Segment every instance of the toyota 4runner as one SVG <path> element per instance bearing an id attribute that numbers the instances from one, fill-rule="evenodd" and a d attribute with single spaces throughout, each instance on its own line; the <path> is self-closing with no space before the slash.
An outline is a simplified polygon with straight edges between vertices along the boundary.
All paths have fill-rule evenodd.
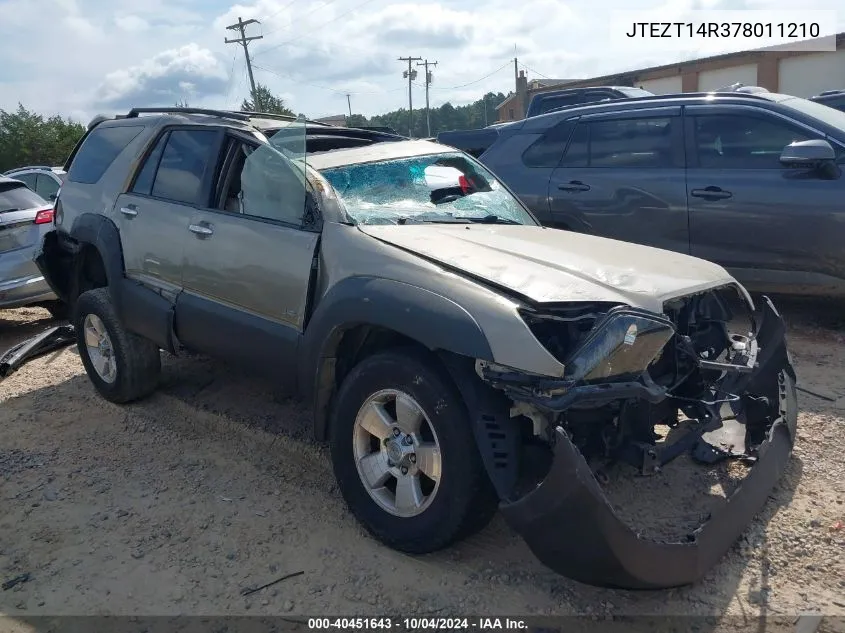
<path id="1" fill-rule="evenodd" d="M 795 376 L 787 353 L 782 319 L 767 298 L 755 309 L 749 294 L 721 267 L 686 255 L 543 227 L 492 173 L 469 155 L 429 141 L 412 141 L 377 131 L 337 128 L 266 115 L 186 109 L 144 110 L 94 122 L 70 158 L 52 229 L 35 259 L 56 293 L 71 305 L 81 359 L 96 390 L 113 403 L 129 403 L 156 390 L 162 353 L 197 352 L 244 364 L 264 373 L 278 386 L 312 403 L 315 437 L 328 440 L 339 489 L 353 513 L 376 538 L 400 551 L 423 554 L 446 546 L 484 527 L 498 507 L 542 562 L 561 573 L 590 584 L 634 588 L 671 587 L 695 581 L 722 556 L 761 507 L 788 461 L 796 434 Z M 598 471 L 610 463 L 658 481 L 668 463 L 683 454 L 706 469 L 732 458 L 754 463 L 742 484 L 695 529 L 673 538 L 648 538 L 630 526 L 608 497 Z"/>

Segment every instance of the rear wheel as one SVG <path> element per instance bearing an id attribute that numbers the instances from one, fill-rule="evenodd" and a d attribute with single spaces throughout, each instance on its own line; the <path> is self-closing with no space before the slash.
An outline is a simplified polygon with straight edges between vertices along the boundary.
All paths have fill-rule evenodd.
<path id="1" fill-rule="evenodd" d="M 98 392 L 110 402 L 125 403 L 145 397 L 154 391 L 157 385 L 160 372 L 160 351 L 157 345 L 124 329 L 115 311 L 106 287 L 84 292 L 78 299 L 75 312 L 75 324 L 79 353 L 87 373 Z"/>
<path id="2" fill-rule="evenodd" d="M 482 464 L 464 405 L 455 389 L 427 358 L 413 350 L 380 353 L 363 360 L 344 381 L 334 407 L 331 432 L 331 454 L 338 485 L 351 511 L 370 533 L 390 547 L 410 553 L 424 553 L 440 549 L 486 525 L 496 509 L 496 499 Z"/>

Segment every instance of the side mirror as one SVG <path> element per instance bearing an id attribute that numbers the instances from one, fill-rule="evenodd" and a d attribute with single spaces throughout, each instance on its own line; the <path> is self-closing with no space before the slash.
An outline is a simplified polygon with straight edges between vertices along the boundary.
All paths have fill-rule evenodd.
<path id="1" fill-rule="evenodd" d="M 780 162 L 784 167 L 802 168 L 815 168 L 827 163 L 834 162 L 836 157 L 834 149 L 828 141 L 820 139 L 794 142 L 785 147 L 780 156 Z"/>

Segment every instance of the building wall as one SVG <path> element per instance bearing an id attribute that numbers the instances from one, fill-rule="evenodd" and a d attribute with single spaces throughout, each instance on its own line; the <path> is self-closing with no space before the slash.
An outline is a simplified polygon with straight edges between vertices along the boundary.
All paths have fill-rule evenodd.
<path id="1" fill-rule="evenodd" d="M 609 85 L 639 86 L 656 93 L 709 91 L 738 82 L 763 87 L 770 91 L 808 97 L 830 89 L 845 89 L 845 32 L 836 35 L 837 51 L 821 52 L 790 50 L 749 51 L 715 56 L 698 60 L 581 80 L 574 80 L 565 86 L 569 88 Z M 535 90 L 528 90 L 523 101 L 527 104 L 534 94 L 555 90 L 561 87 L 549 86 Z M 508 109 L 513 107 L 512 102 L 499 111 L 501 120 L 510 120 Z M 514 110 L 514 119 L 522 119 L 524 111 L 519 102 Z"/>
<path id="2" fill-rule="evenodd" d="M 738 82 L 748 85 L 757 85 L 758 77 L 758 66 L 755 62 L 754 64 L 746 64 L 711 70 L 700 72 L 698 75 L 698 91 L 705 92 L 711 91 Z"/>
<path id="3" fill-rule="evenodd" d="M 845 88 L 845 50 L 841 50 L 831 53 L 820 53 L 796 57 L 785 58 L 780 60 L 778 72 L 779 80 L 779 91 L 784 93 L 806 98 L 820 93 L 825 90 Z"/>
<path id="4" fill-rule="evenodd" d="M 637 87 L 647 90 L 655 94 L 665 94 L 678 93 L 683 91 L 683 83 L 681 75 L 670 77 L 641 81 L 637 83 Z"/>

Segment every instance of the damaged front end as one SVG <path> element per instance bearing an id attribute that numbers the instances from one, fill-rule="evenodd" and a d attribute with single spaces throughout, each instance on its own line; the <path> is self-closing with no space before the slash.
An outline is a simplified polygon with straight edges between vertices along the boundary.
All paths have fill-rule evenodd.
<path id="1" fill-rule="evenodd" d="M 788 463 L 796 433 L 797 416 L 794 373 L 786 347 L 784 321 L 767 297 L 754 315 L 736 286 L 728 286 L 665 303 L 663 315 L 625 306 L 584 304 L 522 315 L 540 341 L 567 368 L 561 378 L 542 377 L 479 361 L 475 369 L 485 382 L 506 395 L 512 403 L 511 418 L 524 421 L 532 455 L 522 460 L 519 482 L 503 496 L 501 508 L 508 523 L 521 534 L 537 557 L 555 571 L 588 584 L 631 589 L 665 588 L 693 583 L 718 561 L 760 509 Z M 607 495 L 605 468 L 624 464 L 633 476 L 662 477 L 666 466 L 681 456 L 707 469 L 732 458 L 752 465 L 742 483 L 690 530 L 673 538 L 652 538 L 631 527 Z M 683 485 L 668 479 L 658 484 Z"/>

